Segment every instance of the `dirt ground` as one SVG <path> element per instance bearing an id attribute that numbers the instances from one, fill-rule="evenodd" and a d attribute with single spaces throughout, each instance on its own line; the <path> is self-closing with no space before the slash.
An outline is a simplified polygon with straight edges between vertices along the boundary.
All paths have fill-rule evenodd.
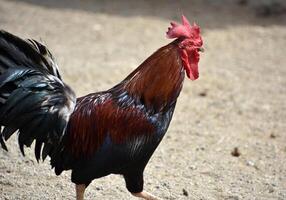
<path id="1" fill-rule="evenodd" d="M 180 14 L 184 13 L 190 21 L 195 21 L 202 27 L 205 51 L 201 57 L 199 80 L 193 82 L 186 79 L 171 125 L 165 137 L 149 163 L 145 171 L 145 189 L 164 199 L 217 200 L 286 200 L 286 194 L 286 59 L 286 16 L 257 17 L 253 7 L 239 5 L 234 1 L 221 0 L 165 1 L 107 1 L 71 0 L 58 1 L 54 0 L 39 1 L 35 0 L 0 0 L 0 28 L 11 32 L 25 38 L 32 38 L 44 41 L 56 57 L 65 81 L 74 88 L 78 96 L 92 92 L 107 89 L 119 82 L 153 52 L 160 47 L 170 42 L 164 35 L 171 20 L 179 20 Z M 66 172 L 57 177 L 50 168 L 48 161 L 38 164 L 31 150 L 27 149 L 26 157 L 21 156 L 15 136 L 8 143 L 9 152 L 0 150 L 0 200 L 29 199 L 74 199 L 74 186 L 70 180 L 70 172 Z M 93 181 L 87 190 L 86 199 L 136 199 L 127 192 L 122 177 L 113 175 Z M 241 156 L 236 157 L 230 154 L 237 147 Z"/>

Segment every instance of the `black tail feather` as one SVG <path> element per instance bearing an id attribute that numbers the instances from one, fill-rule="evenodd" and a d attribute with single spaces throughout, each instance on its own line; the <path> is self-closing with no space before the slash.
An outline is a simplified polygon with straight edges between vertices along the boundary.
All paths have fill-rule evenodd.
<path id="1" fill-rule="evenodd" d="M 3 135 L 5 140 L 7 141 L 10 137 L 11 135 L 17 131 L 17 128 L 13 127 L 4 127 L 3 132 L 2 130 L 2 135 Z"/>
<path id="2" fill-rule="evenodd" d="M 48 49 L 40 43 L 34 40 L 23 40 L 11 34 L 4 31 L 0 31 L 0 126 L 4 127 L 0 134 L 0 143 L 2 148 L 7 150 L 6 142 L 14 132 L 18 132 L 18 141 L 21 152 L 25 156 L 24 146 L 30 146 L 35 140 L 35 154 L 37 161 L 42 157 L 43 161 L 48 155 L 56 158 L 58 153 L 62 148 L 58 146 L 63 144 L 61 141 L 63 137 L 70 115 L 73 111 L 76 99 L 74 93 L 61 79 L 56 62 Z"/>

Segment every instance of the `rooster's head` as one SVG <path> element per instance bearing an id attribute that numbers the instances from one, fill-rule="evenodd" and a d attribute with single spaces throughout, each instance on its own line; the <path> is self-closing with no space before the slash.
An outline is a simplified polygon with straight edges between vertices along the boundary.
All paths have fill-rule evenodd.
<path id="1" fill-rule="evenodd" d="M 198 78 L 199 77 L 198 64 L 200 58 L 199 51 L 203 51 L 202 47 L 203 43 L 202 38 L 200 34 L 200 27 L 194 23 L 195 24 L 191 25 L 190 24 L 186 18 L 186 17 L 182 15 L 182 24 L 179 24 L 175 22 L 171 22 L 171 27 L 168 28 L 167 35 L 168 38 L 178 38 L 177 43 L 178 41 L 178 46 L 180 50 L 180 54 L 182 62 L 183 65 L 186 71 L 187 76 L 192 80 L 194 80 Z"/>

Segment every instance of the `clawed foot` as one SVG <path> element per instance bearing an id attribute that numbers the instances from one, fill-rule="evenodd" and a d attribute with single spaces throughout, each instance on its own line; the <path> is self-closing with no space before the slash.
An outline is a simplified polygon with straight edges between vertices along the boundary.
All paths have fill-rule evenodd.
<path id="1" fill-rule="evenodd" d="M 161 200 L 159 198 L 145 191 L 143 191 L 139 193 L 132 193 L 132 195 L 137 197 L 142 198 L 146 200 Z"/>

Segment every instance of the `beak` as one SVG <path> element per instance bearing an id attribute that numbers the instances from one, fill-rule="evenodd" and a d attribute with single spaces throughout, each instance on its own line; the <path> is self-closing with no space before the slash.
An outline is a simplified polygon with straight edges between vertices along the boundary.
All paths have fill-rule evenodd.
<path id="1" fill-rule="evenodd" d="M 199 47 L 201 48 L 198 48 L 199 53 L 200 52 L 204 52 L 205 51 L 203 47 Z"/>

